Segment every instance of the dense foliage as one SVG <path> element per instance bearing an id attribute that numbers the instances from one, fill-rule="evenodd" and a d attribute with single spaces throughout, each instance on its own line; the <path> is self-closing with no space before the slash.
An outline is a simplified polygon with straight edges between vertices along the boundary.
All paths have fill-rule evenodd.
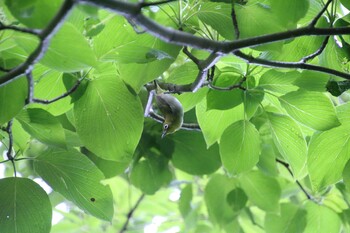
<path id="1" fill-rule="evenodd" d="M 211 0 L 185 0 L 156 2 L 107 0 L 0 0 L 0 150 L 4 157 L 0 166 L 4 171 L 0 181 L 0 231 L 4 233 L 133 232 L 178 232 L 204 233 L 230 232 L 324 232 L 350 232 L 350 106 L 348 93 L 350 76 L 350 5 L 348 0 Z M 155 86 L 154 79 L 165 92 L 175 96 L 182 103 L 185 113 L 182 129 L 161 139 L 163 117 L 152 102 Z"/>

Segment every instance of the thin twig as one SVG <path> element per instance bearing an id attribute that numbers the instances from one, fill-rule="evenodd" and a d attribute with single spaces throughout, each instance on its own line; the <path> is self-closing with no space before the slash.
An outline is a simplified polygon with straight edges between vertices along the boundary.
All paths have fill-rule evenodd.
<path id="1" fill-rule="evenodd" d="M 188 130 L 192 130 L 201 131 L 201 130 L 198 124 L 194 123 L 183 123 L 181 127 L 181 129 Z M 151 110 L 149 113 L 148 117 L 149 117 L 160 123 L 162 123 L 164 122 L 164 118 L 153 111 Z"/>
<path id="2" fill-rule="evenodd" d="M 147 103 L 145 109 L 144 113 L 144 117 L 147 117 L 149 115 L 152 108 L 152 103 L 154 95 L 154 91 L 153 90 L 148 92 L 149 94 Z"/>
<path id="3" fill-rule="evenodd" d="M 19 32 L 24 33 L 25 33 L 37 36 L 40 34 L 40 30 L 35 29 L 23 28 L 17 26 L 9 25 L 5 25 L 0 22 L 0 31 L 5 30 L 10 30 Z"/>
<path id="4" fill-rule="evenodd" d="M 5 68 L 1 67 L 0 67 L 0 71 L 5 72 L 10 72 L 12 70 L 10 69 Z"/>
<path id="5" fill-rule="evenodd" d="M 221 87 L 213 85 L 212 82 L 208 82 L 208 87 L 211 89 L 221 91 L 230 91 L 234 89 L 238 89 L 245 90 L 247 89 L 241 85 L 246 81 L 246 77 L 243 77 L 238 83 L 227 87 Z"/>
<path id="6" fill-rule="evenodd" d="M 259 58 L 256 58 L 250 55 L 244 53 L 240 51 L 237 51 L 233 54 L 241 58 L 249 63 L 253 64 L 257 64 L 263 66 L 281 68 L 291 68 L 296 69 L 311 70 L 320 72 L 336 76 L 342 77 L 342 78 L 350 80 L 350 73 L 346 73 L 335 70 L 325 67 L 299 62 L 290 62 L 272 61 Z"/>
<path id="7" fill-rule="evenodd" d="M 329 36 L 327 36 L 323 42 L 320 48 L 313 53 L 302 58 L 299 62 L 301 63 L 305 63 L 310 60 L 321 54 L 323 52 L 327 45 L 329 40 Z"/>
<path id="8" fill-rule="evenodd" d="M 66 97 L 76 91 L 79 86 L 81 83 L 82 79 L 78 79 L 74 86 L 72 87 L 66 92 L 61 95 L 54 98 L 50 100 L 45 100 L 34 98 L 33 97 L 33 102 L 36 103 L 46 104 L 50 104 Z"/>
<path id="9" fill-rule="evenodd" d="M 119 232 L 120 233 L 122 233 L 127 231 L 128 225 L 134 213 L 144 198 L 145 196 L 145 194 L 142 194 L 139 198 L 135 204 L 132 209 L 131 208 L 127 215 L 127 218 L 122 228 Z"/>
<path id="10" fill-rule="evenodd" d="M 329 5 L 333 0 L 328 0 L 326 4 L 325 4 L 321 10 L 310 23 L 308 26 L 308 27 L 313 28 L 314 28 L 317 22 L 322 15 L 327 9 Z"/>
<path id="11" fill-rule="evenodd" d="M 189 59 L 190 58 L 198 67 L 200 64 L 200 60 L 197 58 L 190 52 L 189 51 L 186 45 L 185 47 L 184 45 L 183 49 L 183 53 L 187 55 Z"/>
<path id="12" fill-rule="evenodd" d="M 306 190 L 298 180 L 296 180 L 296 183 L 305 195 L 309 200 L 313 200 L 313 198 Z M 288 163 L 286 163 L 286 162 L 279 159 L 276 159 L 276 161 L 285 167 L 291 175 L 293 178 L 294 176 L 294 175 Z"/>
<path id="13" fill-rule="evenodd" d="M 140 3 L 140 6 L 141 8 L 146 7 L 159 5 L 169 3 L 177 0 L 162 0 L 164 1 L 153 2 L 149 2 L 147 3 L 143 1 Z"/>
<path id="14" fill-rule="evenodd" d="M 28 96 L 27 94 L 26 104 L 29 104 L 33 102 L 34 90 L 34 80 L 32 75 L 32 71 L 30 70 L 29 69 L 26 73 L 28 89 Z"/>
<path id="15" fill-rule="evenodd" d="M 234 27 L 235 39 L 238 40 L 240 36 L 240 32 L 239 30 L 238 23 L 234 7 L 234 3 L 232 3 L 231 15 L 233 26 Z"/>

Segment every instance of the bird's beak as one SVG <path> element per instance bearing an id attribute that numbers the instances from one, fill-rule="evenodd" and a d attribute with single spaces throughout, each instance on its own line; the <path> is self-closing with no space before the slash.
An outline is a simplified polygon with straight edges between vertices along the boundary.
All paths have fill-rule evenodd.
<path id="1" fill-rule="evenodd" d="M 166 136 L 167 132 L 167 130 L 163 130 L 161 137 L 162 138 L 164 138 Z"/>

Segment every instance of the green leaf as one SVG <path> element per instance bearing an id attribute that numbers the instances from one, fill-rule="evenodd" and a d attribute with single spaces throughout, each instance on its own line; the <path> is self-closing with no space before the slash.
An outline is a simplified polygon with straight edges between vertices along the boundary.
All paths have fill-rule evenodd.
<path id="1" fill-rule="evenodd" d="M 256 129 L 254 125 L 248 121 L 241 120 L 234 123 L 225 130 L 220 140 L 220 153 L 223 165 L 230 173 L 241 173 L 249 170 L 256 165 L 259 159 L 260 149 L 260 140 L 259 133 Z"/>
<path id="2" fill-rule="evenodd" d="M 215 109 L 207 111 L 206 109 L 207 103 L 205 98 L 203 101 L 199 103 L 196 107 L 196 113 L 197 119 L 201 129 L 208 148 L 221 138 L 222 134 L 227 127 L 233 123 L 240 120 L 244 119 L 244 109 L 242 104 L 234 108 L 227 110 L 215 110 Z M 220 122 L 220 124 L 217 123 Z"/>
<path id="3" fill-rule="evenodd" d="M 67 150 L 58 149 L 54 148 L 50 148 L 39 155 L 34 161 L 34 169 L 53 189 L 63 195 L 67 199 L 71 201 L 81 209 L 94 216 L 103 220 L 111 221 L 113 216 L 113 200 L 112 193 L 109 187 L 105 186 L 100 183 L 104 176 L 102 172 L 84 155 L 73 149 Z"/>
<path id="4" fill-rule="evenodd" d="M 197 14 L 199 19 L 204 22 L 204 23 L 209 25 L 214 29 L 222 36 L 227 39 L 231 40 L 234 39 L 234 30 L 232 22 L 231 13 L 231 5 L 229 4 L 219 3 L 220 4 L 210 2 L 206 2 L 202 4 L 200 9 Z"/>
<path id="5" fill-rule="evenodd" d="M 310 91 L 325 92 L 326 90 L 326 86 L 330 76 L 324 73 L 316 72 L 314 71 L 304 70 L 299 77 L 295 80 L 293 84 L 303 89 Z"/>
<path id="6" fill-rule="evenodd" d="M 232 221 L 236 217 L 236 213 L 234 212 L 232 208 L 227 201 L 227 197 L 230 192 L 237 186 L 235 180 L 229 178 L 223 175 L 215 174 L 211 178 L 207 184 L 204 191 L 204 198 L 209 214 L 210 219 L 215 223 L 222 226 Z"/>
<path id="7" fill-rule="evenodd" d="M 107 160 L 102 159 L 94 154 L 83 147 L 82 149 L 81 147 L 81 152 L 89 158 L 103 173 L 106 178 L 109 178 L 114 177 L 123 173 L 124 173 L 128 166 L 129 166 L 130 162 L 119 162 Z"/>
<path id="8" fill-rule="evenodd" d="M 341 222 L 339 217 L 337 213 L 326 207 L 322 205 L 319 205 L 313 202 L 307 202 L 305 207 L 306 207 L 307 214 L 306 216 L 307 224 L 305 229 L 302 233 L 312 233 L 316 232 L 319 233 L 340 232 L 341 226 Z"/>
<path id="9" fill-rule="evenodd" d="M 215 109 L 223 110 L 230 109 L 237 106 L 242 103 L 242 98 L 241 94 L 242 90 L 236 88 L 228 91 L 224 91 L 212 89 L 209 90 L 207 96 L 207 108 L 208 110 Z M 216 86 L 226 88 L 238 83 L 242 78 L 240 74 L 234 73 L 226 72 L 221 74 L 218 78 L 214 80 L 213 84 Z"/>
<path id="10" fill-rule="evenodd" d="M 271 113 L 268 114 L 269 123 L 274 143 L 280 153 L 286 161 L 290 165 L 293 172 L 294 177 L 297 179 L 303 178 L 306 174 L 307 147 L 306 141 L 298 124 L 289 117 L 288 116 Z"/>
<path id="11" fill-rule="evenodd" d="M 293 85 L 294 81 L 300 76 L 300 73 L 296 71 L 288 72 L 282 72 L 271 69 L 264 73 L 261 77 L 259 81 L 259 87 L 261 87 L 267 90 L 268 90 L 280 93 L 285 93 L 297 90 L 297 87 Z"/>
<path id="12" fill-rule="evenodd" d="M 264 98 L 264 94 L 262 90 L 256 89 L 252 89 L 242 92 L 242 97 L 244 105 L 244 109 L 248 119 L 252 118 L 255 114 Z"/>
<path id="13" fill-rule="evenodd" d="M 323 188 L 340 180 L 342 176 L 342 172 L 347 162 L 350 158 L 350 137 L 349 128 L 341 126 L 321 133 L 316 133 L 311 139 L 309 144 L 308 161 L 307 160 L 308 166 L 309 174 L 313 190 L 315 191 L 319 191 Z"/>
<path id="14" fill-rule="evenodd" d="M 98 36 L 94 37 L 94 43 L 95 53 L 100 61 L 115 62 L 121 59 L 124 62 L 128 62 L 128 64 L 118 64 L 119 68 L 120 76 L 126 83 L 128 83 L 137 93 L 143 85 L 161 76 L 169 67 L 174 61 L 180 51 L 180 47 L 175 45 L 170 45 L 148 34 L 136 34 L 133 27 L 123 18 L 119 17 L 113 17 L 109 14 L 107 14 L 102 16 L 104 17 L 105 28 Z M 114 36 L 116 32 L 118 32 L 118 36 Z M 142 51 L 138 51 L 142 48 Z"/>
<path id="15" fill-rule="evenodd" d="M 279 23 L 289 29 L 296 28 L 298 20 L 305 16 L 307 12 L 309 5 L 309 1 L 307 0 L 293 0 L 285 1 L 275 0 L 271 0 L 271 5 L 272 11 L 278 18 Z M 288 12 L 287 14 L 285 13 Z"/>
<path id="16" fill-rule="evenodd" d="M 33 76 L 35 77 L 35 88 L 34 97 L 38 99 L 46 100 L 50 100 L 62 95 L 67 92 L 67 87 L 65 86 L 64 79 L 77 80 L 73 75 L 67 74 L 60 72 L 47 68 L 43 65 L 37 64 L 33 72 Z M 41 108 L 56 116 L 60 115 L 70 110 L 73 106 L 71 103 L 72 98 L 69 96 L 61 99 L 57 101 L 50 104 L 45 105 L 41 104 L 31 104 L 30 107 Z"/>
<path id="17" fill-rule="evenodd" d="M 28 91 L 27 90 L 27 82 L 25 77 L 22 77 L 5 85 L 0 87 L 0 125 L 1 125 L 9 121 L 15 116 L 16 116 L 19 111 L 24 107 L 27 96 Z"/>
<path id="18" fill-rule="evenodd" d="M 172 178 L 172 175 L 169 169 L 168 164 L 168 160 L 163 157 L 159 157 L 151 156 L 146 159 L 139 161 L 132 169 L 130 177 L 131 183 L 141 190 L 143 193 L 152 195 L 162 187 L 169 184 Z"/>
<path id="19" fill-rule="evenodd" d="M 282 233 L 280 232 L 289 233 L 303 233 L 306 225 L 307 217 L 307 212 L 303 209 L 302 209 L 295 205 L 290 203 L 282 203 L 281 206 L 281 214 L 271 213 L 267 213 L 265 220 L 265 228 L 267 233 Z"/>
<path id="20" fill-rule="evenodd" d="M 248 200 L 248 198 L 244 191 L 240 188 L 236 188 L 232 190 L 232 191 L 228 193 L 227 197 L 227 201 L 231 207 L 235 212 L 242 210 L 245 207 Z"/>
<path id="21" fill-rule="evenodd" d="M 21 124 L 24 130 L 28 132 L 30 135 L 43 143 L 54 146 L 61 147 L 65 148 L 66 146 L 64 129 L 58 119 L 53 116 L 49 113 L 42 109 L 36 108 L 23 109 L 19 114 L 18 114 L 16 118 Z"/>
<path id="22" fill-rule="evenodd" d="M 0 179 L 0 197 L 1 208 L 0 211 L 0 226 L 1 232 L 8 233 L 16 232 L 17 233 L 49 233 L 51 228 L 52 210 L 51 204 L 48 196 L 42 188 L 36 183 L 30 179 L 24 178 L 11 177 L 9 178 Z"/>
<path id="23" fill-rule="evenodd" d="M 325 94 L 316 92 L 305 91 L 300 89 L 300 90 L 292 92 L 280 97 L 279 100 L 282 106 L 288 113 L 292 117 L 299 122 L 316 130 L 324 131 L 340 125 L 340 123 L 336 115 L 334 106 L 329 98 Z"/>
<path id="24" fill-rule="evenodd" d="M 82 34 L 72 23 L 66 22 L 52 39 L 52 40 L 48 49 L 40 63 L 51 68 L 64 72 L 73 72 L 88 68 L 96 65 L 96 58 L 91 47 L 88 42 Z"/>
<path id="25" fill-rule="evenodd" d="M 272 212 L 276 213 L 279 212 L 279 200 L 281 196 L 281 189 L 278 183 L 274 178 L 267 176 L 262 173 L 258 171 L 249 171 L 251 172 L 244 173 L 239 177 L 240 185 L 248 197 L 250 201 L 266 212 Z"/>
<path id="26" fill-rule="evenodd" d="M 187 62 L 182 65 L 176 67 L 172 70 L 167 79 L 166 82 L 177 84 L 187 84 L 192 83 L 194 79 L 198 74 L 198 67 L 192 62 Z M 176 95 L 177 98 L 181 103 L 184 109 L 184 113 L 188 111 L 194 107 L 206 97 L 208 90 L 208 88 L 203 87 L 196 92 L 194 93 L 181 93 L 181 95 Z"/>
<path id="27" fill-rule="evenodd" d="M 345 7 L 350 10 L 350 3 L 346 0 L 340 0 L 341 4 Z"/>
<path id="28" fill-rule="evenodd" d="M 55 15 L 61 5 L 62 1 L 56 0 L 6 0 L 5 2 L 12 15 L 19 21 L 23 24 L 29 27 L 37 29 L 40 28 L 44 28 L 51 20 Z"/>
<path id="29" fill-rule="evenodd" d="M 240 31 L 240 39 L 252 37 L 283 31 L 283 27 L 281 26 L 280 22 L 275 15 L 271 13 L 270 7 L 264 4 L 262 4 L 258 1 L 248 1 L 252 4 L 245 5 L 241 5 L 235 4 L 236 17 L 238 22 L 238 27 Z M 260 49 L 279 49 L 282 43 L 278 42 L 276 43 L 272 43 L 267 45 L 259 46 Z"/>
<path id="30" fill-rule="evenodd" d="M 77 132 L 81 140 L 88 149 L 98 156 L 104 159 L 125 162 L 130 160 L 141 136 L 143 125 L 143 112 L 141 103 L 138 97 L 130 91 L 120 78 L 107 73 L 89 83 L 84 94 L 74 105 L 74 113 Z"/>
<path id="31" fill-rule="evenodd" d="M 191 206 L 191 202 L 193 197 L 192 184 L 189 184 L 185 186 L 186 187 L 182 189 L 181 194 L 179 201 L 179 209 L 182 216 L 184 218 L 190 213 L 192 208 Z"/>
<path id="32" fill-rule="evenodd" d="M 218 147 L 219 146 L 215 145 L 207 149 L 202 134 L 196 132 L 183 130 L 176 133 L 170 138 L 175 141 L 175 146 L 174 151 L 172 157 L 172 162 L 175 167 L 186 172 L 190 174 L 196 175 L 200 175 L 209 174 L 215 172 L 221 165 L 220 157 L 218 151 Z"/>

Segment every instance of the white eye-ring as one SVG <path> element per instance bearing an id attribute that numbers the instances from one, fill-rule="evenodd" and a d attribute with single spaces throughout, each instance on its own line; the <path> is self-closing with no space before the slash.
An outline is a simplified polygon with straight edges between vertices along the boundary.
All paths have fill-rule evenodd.
<path id="1" fill-rule="evenodd" d="M 164 124 L 163 129 L 167 130 L 169 126 L 167 125 L 169 124 Z"/>

